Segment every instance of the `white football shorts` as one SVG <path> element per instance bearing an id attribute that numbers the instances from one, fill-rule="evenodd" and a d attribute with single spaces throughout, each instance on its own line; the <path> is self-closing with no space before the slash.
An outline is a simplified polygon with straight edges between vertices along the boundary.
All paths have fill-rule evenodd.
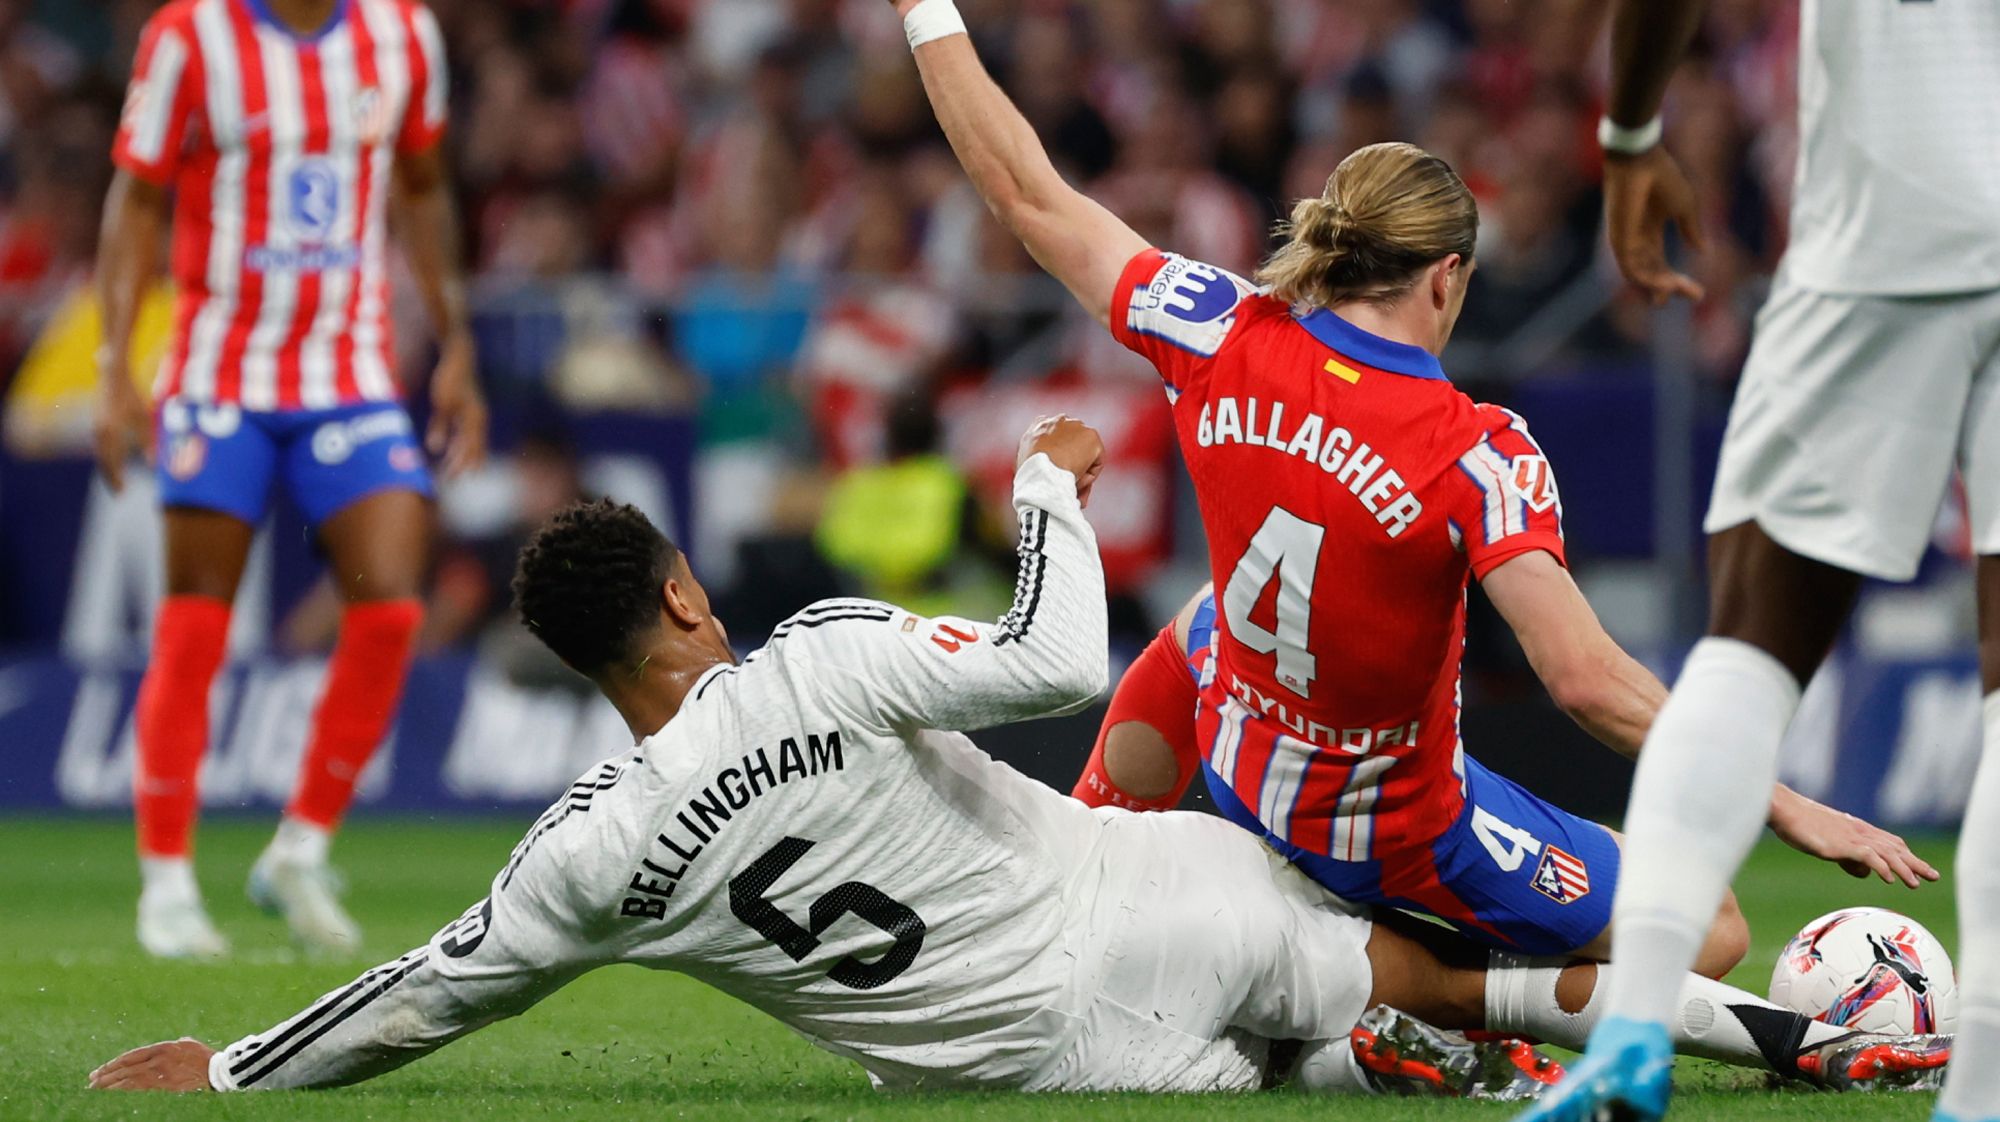
<path id="1" fill-rule="evenodd" d="M 2000 554 L 2000 290 L 1922 297 L 1831 294 L 1798 287 L 1781 271 L 1755 325 L 1754 338 L 1731 411 L 1705 528 L 1711 534 L 1754 520 L 1774 541 L 1797 554 L 1861 574 L 1887 580 L 1910 580 L 1918 569 L 1955 467 L 1963 473 L 1969 501 L 1973 547 L 1981 555 Z"/>
<path id="2" fill-rule="evenodd" d="M 1366 1008 L 1374 981 L 1366 950 L 1373 924 L 1317 886 L 1241 828 L 1208 814 L 1099 812 L 1116 816 L 1089 860 L 1096 866 L 1074 884 L 1072 897 L 1087 933 L 1079 974 L 1083 1027 L 1074 1044 L 1030 1082 L 1031 1090 L 1092 1091 L 1135 1090 L 1187 1092 L 1255 1090 L 1265 1082 L 1270 1040 L 1338 1040 L 1327 1052 L 1348 1055 L 1345 1039 Z M 1312 1091 L 1359 1090 L 1358 1075 L 1330 1075 L 1320 1068 Z"/>

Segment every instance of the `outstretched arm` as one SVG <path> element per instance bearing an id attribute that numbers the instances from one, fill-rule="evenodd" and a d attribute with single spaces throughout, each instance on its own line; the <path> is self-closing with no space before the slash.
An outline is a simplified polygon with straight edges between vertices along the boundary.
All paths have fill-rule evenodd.
<path id="1" fill-rule="evenodd" d="M 914 56 L 934 112 L 962 166 L 988 207 L 1023 243 L 1039 264 L 1064 285 L 1099 323 L 1109 325 L 1111 297 L 1122 269 L 1149 244 L 1115 215 L 1062 180 L 1030 125 L 986 72 L 967 35 L 961 31 L 916 46 Z M 908 27 L 921 27 L 946 14 L 951 0 L 897 0 L 896 7 Z"/>
<path id="2" fill-rule="evenodd" d="M 564 818 L 544 815 L 493 883 L 491 894 L 439 931 L 429 942 L 366 972 L 269 1029 L 245 1037 L 218 1051 L 189 1038 L 130 1050 L 90 1074 L 92 1088 L 130 1090 L 223 1091 L 329 1087 L 360 1082 L 396 1069 L 480 1028 L 522 1012 L 579 975 L 617 956 L 581 934 L 589 929 L 572 894 L 578 885 L 565 854 Z"/>
<path id="3" fill-rule="evenodd" d="M 1531 551 L 1495 566 L 1482 580 L 1482 587 L 1515 633 L 1531 665 L 1559 707 L 1594 737 L 1628 758 L 1636 758 L 1654 719 L 1669 696 L 1664 685 L 1609 637 L 1566 569 L 1548 552 Z M 1784 842 L 1808 854 L 1837 863 L 1854 876 L 1876 875 L 1886 882 L 1916 887 L 1921 880 L 1938 880 L 1938 872 L 1912 852 L 1902 838 L 1779 785 L 1773 800 L 1769 824 Z"/>
<path id="4" fill-rule="evenodd" d="M 222 1091 L 315 1088 L 351 1084 L 382 1075 L 479 1028 L 520 1013 L 582 971 L 517 970 L 474 975 L 456 969 L 436 940 L 367 972 L 270 1029 L 238 1041 L 219 1051 L 191 1038 L 148 1045 L 124 1053 L 91 1073 L 90 1087 L 109 1090 Z"/>

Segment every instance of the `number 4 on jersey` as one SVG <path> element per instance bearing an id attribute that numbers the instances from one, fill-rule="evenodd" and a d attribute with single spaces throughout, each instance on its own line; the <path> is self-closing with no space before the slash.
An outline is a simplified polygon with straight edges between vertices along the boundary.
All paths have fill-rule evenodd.
<path id="1" fill-rule="evenodd" d="M 1253 537 L 1231 575 L 1222 600 L 1229 636 L 1255 653 L 1276 653 L 1276 678 L 1284 686 L 1302 697 L 1310 697 L 1310 686 L 1316 675 L 1316 660 L 1309 648 L 1312 593 L 1325 527 L 1308 522 L 1279 507 L 1274 507 Z M 1276 632 L 1252 622 L 1250 615 L 1274 577 L 1280 582 L 1275 601 Z"/>

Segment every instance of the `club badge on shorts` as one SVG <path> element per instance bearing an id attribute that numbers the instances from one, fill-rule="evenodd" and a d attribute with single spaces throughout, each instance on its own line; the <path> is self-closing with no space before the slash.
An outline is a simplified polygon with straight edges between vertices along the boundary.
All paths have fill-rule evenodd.
<path id="1" fill-rule="evenodd" d="M 1532 882 L 1535 889 L 1560 904 L 1568 905 L 1588 894 L 1590 890 L 1587 866 L 1582 860 L 1553 845 L 1547 845 Z"/>
<path id="2" fill-rule="evenodd" d="M 168 474 L 177 481 L 185 482 L 198 475 L 205 463 L 207 440 L 201 433 L 189 431 L 172 437 L 165 461 Z"/>

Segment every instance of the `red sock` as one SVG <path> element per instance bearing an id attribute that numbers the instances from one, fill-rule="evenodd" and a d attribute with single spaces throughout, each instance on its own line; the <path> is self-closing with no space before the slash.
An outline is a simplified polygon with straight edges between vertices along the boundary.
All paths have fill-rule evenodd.
<path id="1" fill-rule="evenodd" d="M 352 799 L 355 783 L 384 736 L 396 710 L 422 613 L 422 605 L 413 599 L 356 603 L 346 607 L 295 795 L 285 815 L 330 830 L 337 825 Z"/>
<path id="2" fill-rule="evenodd" d="M 157 613 L 150 660 L 141 686 L 136 706 L 137 760 L 134 777 L 134 801 L 139 853 L 146 857 L 182 857 L 188 855 L 198 799 L 197 777 L 208 736 L 208 703 L 211 684 L 224 659 L 231 609 L 229 602 L 205 596 L 177 595 L 164 598 Z"/>
<path id="3" fill-rule="evenodd" d="M 1200 757 L 1195 736 L 1197 685 L 1170 626 L 1156 636 L 1118 682 L 1088 763 L 1071 794 L 1090 806 L 1112 805 L 1137 810 L 1166 810 L 1177 806 L 1195 776 Z M 1131 721 L 1150 726 L 1163 737 L 1174 753 L 1177 777 L 1171 791 L 1152 799 L 1138 798 L 1116 787 L 1105 770 L 1104 758 L 1107 738 L 1114 727 Z"/>

